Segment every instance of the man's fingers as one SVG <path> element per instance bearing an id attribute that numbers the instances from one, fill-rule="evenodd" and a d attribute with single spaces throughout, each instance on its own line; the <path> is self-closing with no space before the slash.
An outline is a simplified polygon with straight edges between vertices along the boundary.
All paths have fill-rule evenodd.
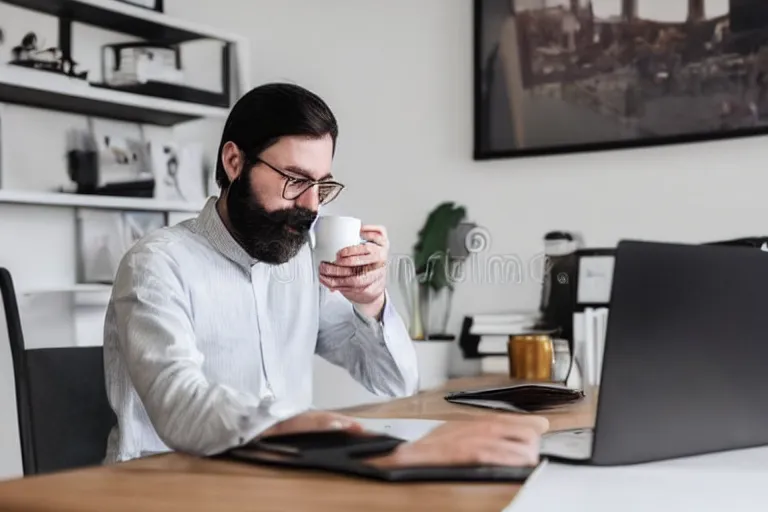
<path id="1" fill-rule="evenodd" d="M 490 444 L 484 449 L 479 451 L 481 464 L 509 466 L 535 466 L 539 461 L 539 455 L 538 446 L 523 443 L 513 442 L 495 442 Z"/>
<path id="2" fill-rule="evenodd" d="M 491 438 L 509 440 L 524 443 L 537 443 L 540 436 L 537 430 L 529 426 L 517 425 L 519 426 L 509 426 L 498 423 L 495 423 L 488 428 L 488 436 Z"/>
<path id="3" fill-rule="evenodd" d="M 529 418 L 531 422 L 531 426 L 536 429 L 539 435 L 543 434 L 549 430 L 550 426 L 549 420 L 545 417 L 541 416 L 531 415 Z"/>
<path id="4" fill-rule="evenodd" d="M 503 425 L 511 429 L 516 429 L 520 427 L 527 427 L 533 429 L 537 434 L 541 435 L 549 430 L 549 421 L 546 417 L 526 414 L 508 414 L 504 413 L 493 416 L 490 420 L 477 420 L 480 421 L 488 421 L 489 424 L 494 424 Z"/>
<path id="5" fill-rule="evenodd" d="M 389 244 L 385 234 L 375 231 L 361 231 L 361 237 L 369 242 L 381 247 L 385 247 Z"/>
<path id="6" fill-rule="evenodd" d="M 357 422 L 345 416 L 328 413 L 319 413 L 315 422 L 317 430 L 362 430 L 362 426 Z"/>
<path id="7" fill-rule="evenodd" d="M 381 266 L 377 264 L 371 264 L 359 266 L 342 266 L 331 263 L 323 262 L 318 269 L 321 276 L 330 277 L 346 277 L 358 275 L 375 270 Z"/>
<path id="8" fill-rule="evenodd" d="M 386 229 L 384 226 L 376 225 L 363 225 L 361 228 L 361 237 L 383 247 L 388 246 L 388 238 Z"/>
<path id="9" fill-rule="evenodd" d="M 360 244 L 356 245 L 350 246 L 340 249 L 337 253 L 337 260 L 343 258 L 354 256 L 357 256 L 369 254 L 371 251 L 371 246 L 367 244 Z"/>
<path id="10" fill-rule="evenodd" d="M 327 287 L 336 289 L 341 288 L 362 289 L 374 283 L 381 278 L 384 268 L 380 268 L 378 269 L 361 274 L 347 277 L 334 277 L 326 275 L 320 275 L 320 282 Z"/>
<path id="11" fill-rule="evenodd" d="M 381 255 L 377 252 L 371 252 L 366 254 L 350 256 L 339 257 L 332 263 L 338 266 L 347 267 L 356 267 L 376 264 L 374 265 L 382 266 L 386 263 L 382 259 Z"/>

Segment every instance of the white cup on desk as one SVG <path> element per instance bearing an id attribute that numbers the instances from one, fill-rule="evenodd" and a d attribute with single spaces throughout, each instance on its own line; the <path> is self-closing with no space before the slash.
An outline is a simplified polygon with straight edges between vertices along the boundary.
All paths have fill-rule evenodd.
<path id="1" fill-rule="evenodd" d="M 332 262 L 336 260 L 338 252 L 342 249 L 362 243 L 361 232 L 362 223 L 360 219 L 346 216 L 329 216 L 320 216 L 317 220 L 314 227 L 315 241 L 315 257 L 318 262 Z"/>

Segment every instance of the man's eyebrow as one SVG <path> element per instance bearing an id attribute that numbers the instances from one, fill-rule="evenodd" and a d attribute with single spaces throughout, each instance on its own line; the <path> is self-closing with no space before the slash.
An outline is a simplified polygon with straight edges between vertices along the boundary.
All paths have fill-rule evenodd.
<path id="1" fill-rule="evenodd" d="M 311 177 L 312 173 L 311 172 L 303 168 L 296 166 L 289 166 L 285 168 L 285 171 L 295 174 L 299 175 L 307 179 L 314 179 Z M 322 181 L 332 179 L 333 175 L 329 172 L 327 175 L 319 179 L 318 181 Z"/>

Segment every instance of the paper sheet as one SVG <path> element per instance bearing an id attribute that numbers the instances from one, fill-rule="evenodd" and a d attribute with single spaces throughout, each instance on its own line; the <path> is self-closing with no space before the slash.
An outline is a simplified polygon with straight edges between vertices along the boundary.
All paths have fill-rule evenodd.
<path id="1" fill-rule="evenodd" d="M 768 497 L 768 447 L 764 447 L 639 465 L 616 467 L 596 467 L 551 463 L 543 463 L 526 482 L 521 490 L 504 512 L 579 512 L 644 512 L 660 510 L 673 510 L 705 512 L 721 512 L 725 510 L 752 510 L 764 507 Z"/>
<path id="2" fill-rule="evenodd" d="M 356 421 L 363 425 L 364 428 L 370 431 L 383 433 L 409 441 L 413 441 L 419 439 L 424 436 L 435 428 L 443 424 L 443 421 L 435 420 L 413 419 L 383 418 L 385 419 L 373 418 L 352 418 Z"/>

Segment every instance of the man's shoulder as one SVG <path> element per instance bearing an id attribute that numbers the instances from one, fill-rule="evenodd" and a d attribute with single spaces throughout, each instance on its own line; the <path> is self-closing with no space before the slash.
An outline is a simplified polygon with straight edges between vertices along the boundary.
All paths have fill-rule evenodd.
<path id="1" fill-rule="evenodd" d="M 175 225 L 161 228 L 153 231 L 140 239 L 126 252 L 120 264 L 121 268 L 128 267 L 142 267 L 149 264 L 178 264 L 185 254 L 189 254 L 190 248 L 199 244 L 198 237 L 190 227 L 190 220 Z"/>
<path id="2" fill-rule="evenodd" d="M 182 223 L 157 229 L 151 232 L 140 239 L 132 246 L 128 253 L 159 252 L 171 254 L 181 245 L 188 241 L 194 236 L 187 223 Z"/>

